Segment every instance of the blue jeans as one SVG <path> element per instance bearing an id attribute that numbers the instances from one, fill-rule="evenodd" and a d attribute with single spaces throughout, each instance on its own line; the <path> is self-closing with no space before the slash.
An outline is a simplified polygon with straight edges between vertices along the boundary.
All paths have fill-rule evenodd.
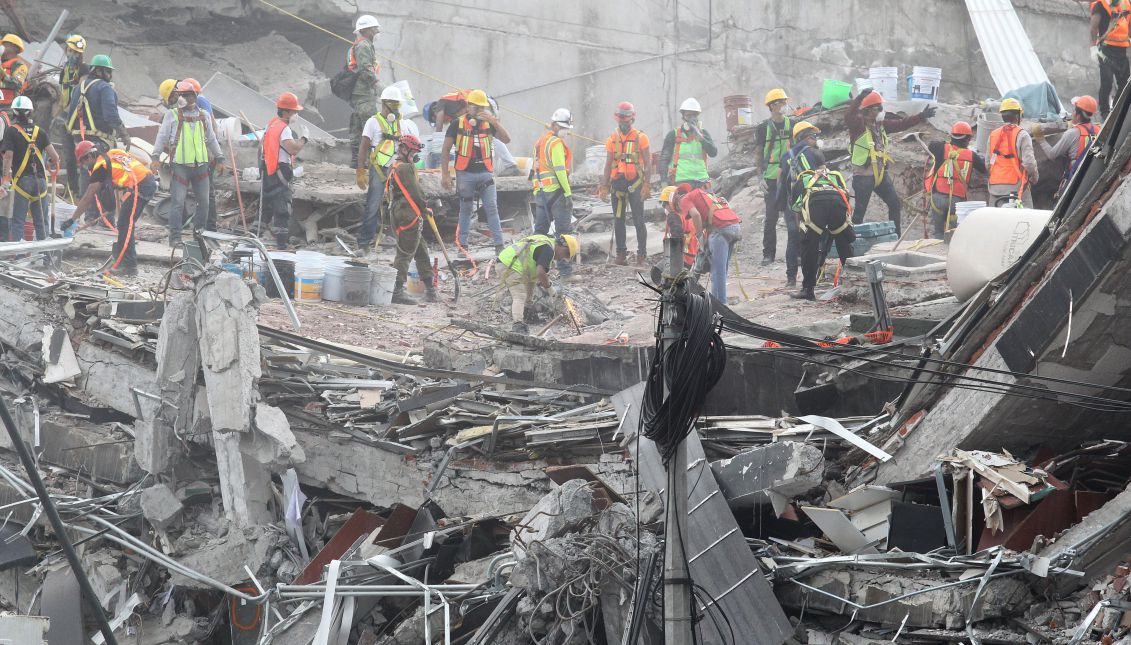
<path id="1" fill-rule="evenodd" d="M 497 201 L 497 189 L 494 183 L 494 175 L 490 172 L 478 172 L 456 171 L 456 188 L 460 200 L 459 215 L 459 244 L 467 247 L 470 232 L 473 225 L 473 219 L 476 215 L 475 206 L 476 195 L 479 195 L 487 217 L 488 226 L 495 246 L 500 246 L 504 244 Z"/>
<path id="2" fill-rule="evenodd" d="M 711 294 L 724 305 L 727 301 L 727 277 L 729 262 L 737 242 L 742 239 L 741 224 L 732 224 L 727 226 L 713 230 L 708 239 L 708 245 L 710 253 Z"/>
<path id="3" fill-rule="evenodd" d="M 374 240 L 378 229 L 380 205 L 384 197 L 385 182 L 372 165 L 369 170 L 369 184 L 360 231 L 357 239 L 359 248 L 368 247 Z"/>
<path id="4" fill-rule="evenodd" d="M 48 197 L 30 203 L 27 199 L 13 190 L 13 198 L 12 215 L 10 221 L 9 241 L 22 241 L 24 237 L 24 225 L 27 214 L 30 210 L 35 229 L 35 240 L 46 240 L 45 227 L 45 207 Z M 46 188 L 45 178 L 35 177 L 28 171 L 18 180 L 17 184 L 23 191 L 34 196 L 40 195 Z"/>
<path id="5" fill-rule="evenodd" d="M 170 188 L 171 202 L 169 214 L 169 229 L 171 238 L 180 238 L 184 222 L 183 218 L 188 190 L 191 187 L 196 203 L 196 209 L 191 218 L 194 230 L 203 230 L 208 219 L 210 189 L 209 164 L 189 165 L 171 163 L 172 177 Z"/>
<path id="6" fill-rule="evenodd" d="M 572 213 L 571 198 L 564 197 L 560 188 L 550 193 L 542 192 L 537 193 L 535 197 L 536 210 L 534 233 L 548 236 L 552 222 L 556 236 L 572 232 Z M 569 261 L 559 260 L 556 265 L 563 276 L 569 276 L 572 272 L 572 266 Z"/>

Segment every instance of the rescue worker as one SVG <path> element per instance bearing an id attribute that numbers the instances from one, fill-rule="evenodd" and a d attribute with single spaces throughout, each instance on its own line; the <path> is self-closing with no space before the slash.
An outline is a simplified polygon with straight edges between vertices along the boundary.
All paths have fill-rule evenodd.
<path id="1" fill-rule="evenodd" d="M 626 212 L 631 209 L 637 239 L 636 266 L 643 266 L 647 257 L 647 233 L 643 202 L 651 197 L 651 187 L 649 179 L 651 174 L 650 143 L 645 133 L 633 127 L 636 115 L 635 107 L 629 102 L 621 102 L 614 115 L 618 128 L 605 140 L 606 161 L 598 191 L 599 199 L 608 200 L 611 192 L 614 218 L 614 233 L 617 253 L 615 264 L 627 265 Z"/>
<path id="2" fill-rule="evenodd" d="M 706 245 L 706 253 L 697 253 L 695 267 L 692 273 L 699 274 L 709 270 L 711 283 L 710 292 L 720 303 L 727 304 L 727 280 L 729 265 L 735 246 L 742 238 L 741 219 L 724 198 L 707 191 L 705 187 L 695 187 L 685 182 L 678 187 L 677 192 L 681 219 L 692 218 L 695 230 Z"/>
<path id="3" fill-rule="evenodd" d="M 262 193 L 262 216 L 257 225 L 257 233 L 264 224 L 272 227 L 275 233 L 277 249 L 288 248 L 292 197 L 293 161 L 308 141 L 308 134 L 304 125 L 299 124 L 292 128 L 291 119 L 304 108 L 298 103 L 297 95 L 285 91 L 276 99 L 277 116 L 268 123 L 262 142 L 263 153 L 261 159 Z"/>
<path id="4" fill-rule="evenodd" d="M 25 45 L 22 39 L 14 34 L 9 33 L 0 38 L 3 50 L 0 54 L 0 112 L 8 114 L 16 97 L 22 94 L 27 88 L 27 77 L 29 69 L 27 62 L 21 56 L 25 49 Z"/>
<path id="5" fill-rule="evenodd" d="M 432 127 L 434 133 L 446 133 L 450 123 L 467 111 L 466 92 L 456 91 L 444 95 L 434 101 L 426 103 L 422 112 L 425 119 Z M 428 145 L 425 157 L 425 168 L 430 169 L 440 168 L 441 160 L 439 148 L 433 145 Z"/>
<path id="6" fill-rule="evenodd" d="M 925 179 L 925 189 L 931 196 L 930 208 L 933 238 L 943 239 L 946 232 L 958 224 L 955 219 L 955 203 L 966 201 L 972 173 L 976 171 L 984 177 L 988 172 L 984 159 L 969 147 L 973 131 L 969 123 L 960 120 L 951 127 L 949 142 L 934 141 L 927 146 L 932 159 L 931 171 Z"/>
<path id="7" fill-rule="evenodd" d="M 19 96 L 12 103 L 12 125 L 5 129 L 0 145 L 3 156 L 3 185 L 14 192 L 10 228 L 7 239 L 11 241 L 24 240 L 24 221 L 30 211 L 35 230 L 35 240 L 43 240 L 47 238 L 46 221 L 47 211 L 45 207 L 48 190 L 47 178 L 49 172 L 57 172 L 59 168 L 59 156 L 49 140 L 48 132 L 34 124 L 32 116 L 34 107 L 32 102 L 27 96 Z"/>
<path id="8" fill-rule="evenodd" d="M 447 160 L 454 146 L 455 156 L 456 189 L 459 199 L 459 212 L 457 240 L 462 249 L 467 247 L 472 229 L 477 219 L 476 201 L 481 201 L 496 253 L 501 252 L 504 242 L 498 206 L 497 189 L 494 180 L 495 163 L 494 142 L 496 138 L 504 144 L 511 142 L 510 135 L 493 113 L 486 93 L 482 90 L 472 90 L 466 97 L 466 112 L 449 124 L 440 152 L 440 160 Z M 452 182 L 448 163 L 441 163 L 441 185 L 446 190 L 452 190 Z"/>
<path id="9" fill-rule="evenodd" d="M 821 241 L 826 233 L 831 235 L 842 264 L 853 255 L 852 243 L 856 236 L 850 220 L 851 209 L 845 179 L 839 172 L 828 169 L 825 158 L 818 146 L 819 129 L 808 122 L 802 121 L 794 126 L 793 135 L 795 142 L 787 157 L 790 208 L 799 215 L 802 288 L 790 296 L 797 299 L 815 300 L 814 290 L 820 263 Z"/>
<path id="10" fill-rule="evenodd" d="M 77 204 L 71 219 L 64 223 L 64 228 L 68 228 L 81 218 L 91 206 L 104 185 L 112 187 L 118 205 L 116 227 L 119 235 L 113 249 L 109 273 L 127 276 L 137 276 L 137 260 L 135 250 L 136 222 L 157 190 L 157 183 L 149 169 L 124 150 L 114 149 L 104 152 L 99 150 L 94 142 L 89 140 L 76 143 L 76 154 L 78 161 L 90 172 L 89 184 Z"/>
<path id="11" fill-rule="evenodd" d="M 389 169 L 397 153 L 397 142 L 402 134 L 399 113 L 402 95 L 398 88 L 390 86 L 382 92 L 379 111 L 372 115 L 366 122 L 357 151 L 356 166 L 356 185 L 367 193 L 362 222 L 357 241 L 358 249 L 363 251 L 373 245 L 379 226 L 379 214 Z"/>
<path id="12" fill-rule="evenodd" d="M 1114 98 L 1118 97 L 1131 75 L 1131 64 L 1128 57 L 1128 49 L 1131 44 L 1131 0 L 1092 0 L 1090 7 L 1090 19 L 1091 53 L 1093 60 L 1098 63 L 1100 75 L 1099 100 L 1099 108 L 1102 118 L 1107 119 Z"/>
<path id="13" fill-rule="evenodd" d="M 848 125 L 853 176 L 852 180 L 856 203 L 852 223 L 863 223 L 873 191 L 886 203 L 888 210 L 888 219 L 895 224 L 897 236 L 902 232 L 901 201 L 888 170 L 891 160 L 889 153 L 891 133 L 902 131 L 921 123 L 934 115 L 936 108 L 929 105 L 919 114 L 904 119 L 890 114 L 880 121 L 879 116 L 883 110 L 883 96 L 869 88 L 864 90 L 850 102 L 844 121 Z"/>
<path id="14" fill-rule="evenodd" d="M 154 143 L 152 167 L 155 173 L 159 171 L 161 164 L 160 157 L 163 152 L 168 158 L 172 175 L 170 187 L 171 198 L 169 216 L 169 243 L 172 248 L 180 245 L 186 199 L 190 187 L 196 202 L 196 209 L 191 219 L 194 230 L 213 230 L 216 224 L 209 219 L 211 187 L 210 171 L 224 160 L 214 129 L 212 116 L 197 106 L 197 98 L 202 86 L 194 79 L 188 78 L 179 82 L 175 89 L 184 107 L 174 107 L 165 113 Z"/>
<path id="15" fill-rule="evenodd" d="M 579 254 L 580 242 L 574 235 L 562 234 L 552 237 L 545 234 L 536 233 L 523 239 L 513 241 L 498 254 L 498 261 L 503 268 L 500 279 L 503 288 L 509 290 L 512 299 L 511 304 L 512 332 L 525 334 L 528 330 L 525 315 L 527 303 L 532 299 L 535 284 L 551 295 L 557 297 L 561 292 L 549 279 L 552 263 L 556 259 L 559 266 L 565 265 Z"/>
<path id="16" fill-rule="evenodd" d="M 534 183 L 534 194 L 536 209 L 534 233 L 548 236 L 552 223 L 557 236 L 572 232 L 572 190 L 569 179 L 569 169 L 572 164 L 572 152 L 560 135 L 563 130 L 573 129 L 572 115 L 567 108 L 559 108 L 552 115 L 548 131 L 536 142 L 533 155 Z M 559 261 L 558 268 L 564 279 L 572 275 L 572 266 L 567 262 Z"/>
<path id="17" fill-rule="evenodd" d="M 1039 126 L 1034 129 L 1034 136 L 1046 156 L 1050 159 L 1064 158 L 1067 164 L 1063 178 L 1057 193 L 1058 197 L 1076 172 L 1085 156 L 1086 151 L 1090 148 L 1099 130 L 1098 126 L 1091 121 L 1098 108 L 1098 101 L 1091 96 L 1073 97 L 1072 102 L 1074 111 L 1069 128 L 1061 135 L 1055 146 L 1049 144 Z"/>
<path id="18" fill-rule="evenodd" d="M 684 214 L 679 207 L 680 195 L 676 186 L 667 186 L 661 190 L 659 199 L 666 215 L 665 240 L 674 239 L 682 239 L 682 258 L 684 268 L 689 270 L 693 268 L 697 253 L 699 242 L 694 220 L 690 215 L 690 211 Z"/>
<path id="19" fill-rule="evenodd" d="M 794 286 L 798 269 L 798 231 L 796 218 L 792 217 L 786 204 L 787 191 L 779 182 L 782 173 L 781 160 L 793 145 L 792 132 L 794 121 L 785 115 L 789 98 L 783 89 L 771 89 L 765 96 L 764 102 L 771 116 L 757 126 L 754 154 L 756 165 L 762 173 L 766 188 L 764 198 L 766 213 L 763 229 L 763 254 L 761 265 L 766 267 L 775 261 L 777 246 L 777 226 L 780 215 L 786 214 L 785 220 L 787 231 L 786 252 L 786 264 L 787 286 Z"/>
<path id="20" fill-rule="evenodd" d="M 79 80 L 77 91 L 73 93 L 68 107 L 66 124 L 75 145 L 84 140 L 91 140 L 101 153 L 117 147 L 117 139 L 121 140 L 122 149 L 129 151 L 131 145 L 130 136 L 118 113 L 118 99 L 116 91 L 111 83 L 113 75 L 113 65 L 109 56 L 101 54 L 92 57 L 89 72 Z M 95 202 L 96 209 L 91 212 L 101 214 L 104 221 L 108 223 L 107 212 L 113 212 L 114 197 L 111 182 L 103 182 L 103 190 Z M 73 174 L 77 176 L 79 189 L 75 196 L 86 192 L 87 174 L 76 160 L 76 167 Z M 72 174 L 68 167 L 68 175 Z"/>
<path id="21" fill-rule="evenodd" d="M 355 26 L 356 38 L 348 53 L 347 68 L 356 73 L 356 81 L 349 101 L 352 111 L 349 124 L 351 150 L 358 150 L 360 145 L 367 120 L 371 117 L 378 98 L 380 64 L 376 59 L 374 40 L 380 32 L 379 21 L 373 15 L 362 15 L 357 20 Z M 360 159 L 356 160 L 351 159 L 350 166 L 359 170 L 364 168 Z M 390 150 L 390 158 L 395 154 L 395 150 Z"/>
<path id="22" fill-rule="evenodd" d="M 409 263 L 415 261 L 419 276 L 425 286 L 427 300 L 434 303 L 439 300 L 435 287 L 431 260 L 422 235 L 425 213 L 431 217 L 431 209 L 425 207 L 425 196 L 418 182 L 415 164 L 423 147 L 417 135 L 406 134 L 401 137 L 397 145 L 397 155 L 389 170 L 383 195 L 396 237 L 396 253 L 393 265 L 397 272 L 392 298 L 393 304 L 418 304 L 416 300 L 405 292 Z"/>
<path id="23" fill-rule="evenodd" d="M 1033 204 L 1030 187 L 1037 183 L 1039 176 L 1032 138 L 1029 132 L 1020 127 L 1023 110 L 1021 103 L 1015 98 L 1007 98 L 1002 101 L 999 111 L 1005 124 L 995 130 L 990 134 L 988 146 L 989 194 L 996 205 L 1006 197 L 1012 195 L 1016 196 L 1026 208 L 1032 208 Z"/>
<path id="24" fill-rule="evenodd" d="M 66 40 L 66 58 L 63 66 L 60 70 L 59 81 L 61 96 L 59 105 L 65 115 L 82 76 L 88 74 L 89 68 L 84 61 L 86 42 L 82 35 L 70 35 Z M 79 190 L 78 166 L 74 156 L 74 141 L 69 136 L 60 142 L 65 165 L 67 169 L 67 182 L 72 194 L 77 194 Z"/>
<path id="25" fill-rule="evenodd" d="M 681 124 L 665 136 L 660 159 L 660 168 L 664 170 L 670 183 L 680 184 L 687 183 L 695 187 L 705 186 L 709 181 L 707 166 L 707 157 L 715 157 L 718 152 L 717 146 L 708 132 L 702 128 L 699 118 L 702 111 L 700 104 L 695 98 L 688 98 L 680 105 Z"/>
<path id="26" fill-rule="evenodd" d="M 159 95 L 165 108 L 184 107 L 185 101 L 176 90 L 179 82 L 175 79 L 165 79 L 159 86 Z M 207 226 L 208 230 L 214 230 L 217 212 L 215 172 L 218 166 L 210 163 L 209 172 L 209 200 Z M 218 140 L 220 135 L 219 125 L 215 118 L 211 103 L 204 94 L 197 92 L 196 97 L 196 106 L 211 119 L 213 128 Z M 155 173 L 157 177 L 160 185 L 160 173 Z"/>

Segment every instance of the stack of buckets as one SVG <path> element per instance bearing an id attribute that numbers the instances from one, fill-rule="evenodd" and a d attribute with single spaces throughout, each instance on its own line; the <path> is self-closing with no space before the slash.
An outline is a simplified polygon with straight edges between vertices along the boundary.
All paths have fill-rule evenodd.
<path id="1" fill-rule="evenodd" d="M 942 73 L 941 68 L 914 66 L 912 74 L 908 79 L 909 95 L 912 100 L 917 100 L 937 102 Z"/>
<path id="2" fill-rule="evenodd" d="M 898 99 L 899 73 L 897 67 L 875 67 L 869 69 L 869 79 L 872 89 L 877 92 L 886 100 L 893 101 Z"/>

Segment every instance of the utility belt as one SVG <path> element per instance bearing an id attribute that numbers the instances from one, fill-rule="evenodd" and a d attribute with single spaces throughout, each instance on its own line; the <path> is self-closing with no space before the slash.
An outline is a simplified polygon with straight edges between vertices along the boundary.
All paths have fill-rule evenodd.
<path id="1" fill-rule="evenodd" d="M 810 201 L 814 195 L 822 195 L 835 194 L 845 204 L 845 211 L 844 222 L 836 228 L 827 229 L 830 234 L 837 235 L 842 233 L 851 226 L 851 207 L 847 191 L 831 183 L 820 183 L 812 185 L 805 189 L 801 202 L 800 214 L 801 218 L 800 227 L 802 231 L 807 230 L 817 234 L 822 234 L 826 229 L 813 223 L 810 212 Z"/>
<path id="2" fill-rule="evenodd" d="M 46 180 L 46 176 L 41 177 L 37 175 L 33 168 L 29 176 L 26 172 L 13 178 L 11 187 L 14 192 L 30 203 L 38 202 L 46 197 L 49 193 Z M 35 180 L 43 179 L 44 183 L 42 192 L 38 194 L 33 194 L 26 191 L 18 184 L 25 177 L 30 177 Z"/>
<path id="3" fill-rule="evenodd" d="M 626 194 L 635 191 L 643 186 L 643 176 L 638 174 L 637 178 L 631 181 L 623 177 L 618 177 L 611 180 L 610 184 L 610 188 L 613 193 L 617 193 Z"/>

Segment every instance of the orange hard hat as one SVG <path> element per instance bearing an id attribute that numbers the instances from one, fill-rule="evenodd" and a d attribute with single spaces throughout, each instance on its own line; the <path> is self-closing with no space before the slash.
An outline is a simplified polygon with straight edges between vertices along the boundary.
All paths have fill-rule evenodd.
<path id="1" fill-rule="evenodd" d="M 189 92 L 197 94 L 201 93 L 201 85 L 196 79 L 190 78 L 186 78 L 177 83 L 176 88 L 176 92 L 181 93 L 187 93 Z"/>
<path id="2" fill-rule="evenodd" d="M 82 140 L 76 144 L 74 151 L 76 160 L 81 160 L 88 155 L 96 150 L 95 144 L 89 140 Z"/>
<path id="3" fill-rule="evenodd" d="M 862 108 L 866 108 L 874 106 L 882 105 L 884 100 L 881 94 L 875 91 L 872 91 L 863 98 L 860 104 Z"/>
<path id="4" fill-rule="evenodd" d="M 973 130 L 969 123 L 962 121 L 957 121 L 952 127 L 950 133 L 953 137 L 968 137 L 973 135 Z"/>
<path id="5" fill-rule="evenodd" d="M 1093 96 L 1084 95 L 1086 96 L 1075 97 L 1072 101 L 1072 105 L 1081 111 L 1091 114 L 1095 113 L 1100 110 L 1097 101 Z"/>
<path id="6" fill-rule="evenodd" d="M 277 100 L 276 105 L 277 108 L 286 110 L 299 111 L 303 110 L 303 107 L 299 104 L 297 96 L 291 92 L 283 92 Z"/>

